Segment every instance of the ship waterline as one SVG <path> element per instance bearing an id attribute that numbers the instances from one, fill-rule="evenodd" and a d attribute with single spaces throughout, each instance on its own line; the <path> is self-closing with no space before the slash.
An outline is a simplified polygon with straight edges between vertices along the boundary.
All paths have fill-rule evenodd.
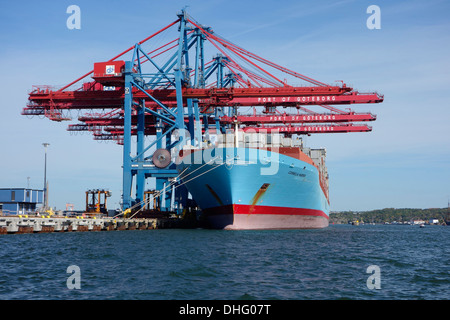
<path id="1" fill-rule="evenodd" d="M 209 220 L 212 227 L 218 229 L 234 230 L 247 229 L 310 229 L 323 228 L 328 226 L 328 216 L 324 211 L 300 208 L 261 206 L 242 205 L 234 204 L 220 207 L 209 208 L 204 211 Z"/>

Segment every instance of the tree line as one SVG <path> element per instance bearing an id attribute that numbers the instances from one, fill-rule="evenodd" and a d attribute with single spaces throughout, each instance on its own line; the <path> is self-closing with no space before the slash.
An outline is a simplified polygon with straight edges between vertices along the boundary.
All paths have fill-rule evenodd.
<path id="1" fill-rule="evenodd" d="M 433 208 L 425 209 L 403 208 L 387 208 L 383 209 L 380 209 L 368 211 L 350 211 L 330 212 L 330 223 L 345 224 L 356 221 L 367 223 L 391 223 L 395 221 L 398 222 L 408 222 L 416 220 L 423 220 L 427 222 L 431 219 L 438 219 L 440 224 L 445 220 L 449 220 L 450 216 L 448 208 Z"/>

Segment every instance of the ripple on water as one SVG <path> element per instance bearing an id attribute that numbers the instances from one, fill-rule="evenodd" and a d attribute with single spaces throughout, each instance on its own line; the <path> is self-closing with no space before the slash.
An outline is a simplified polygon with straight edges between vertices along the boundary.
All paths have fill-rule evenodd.
<path id="1" fill-rule="evenodd" d="M 0 262 L 3 271 L 0 280 L 0 299 L 240 299 L 244 300 L 265 299 L 449 299 L 449 228 L 431 226 L 426 230 L 392 226 L 331 226 L 321 230 L 222 231 L 210 230 L 159 230 L 115 232 L 14 235 L 1 235 Z M 81 272 L 81 290 L 68 290 L 65 283 L 69 275 L 66 271 L 69 265 L 79 265 Z M 368 265 L 379 265 L 381 272 L 381 290 L 368 290 L 366 282 L 370 275 L 366 272 Z"/>

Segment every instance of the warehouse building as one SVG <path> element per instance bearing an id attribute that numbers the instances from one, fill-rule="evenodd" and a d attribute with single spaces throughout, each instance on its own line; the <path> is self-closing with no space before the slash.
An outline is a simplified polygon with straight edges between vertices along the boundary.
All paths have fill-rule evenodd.
<path id="1" fill-rule="evenodd" d="M 12 215 L 31 214 L 35 213 L 37 204 L 43 204 L 43 191 L 39 190 L 23 188 L 0 188 L 0 215 Z"/>

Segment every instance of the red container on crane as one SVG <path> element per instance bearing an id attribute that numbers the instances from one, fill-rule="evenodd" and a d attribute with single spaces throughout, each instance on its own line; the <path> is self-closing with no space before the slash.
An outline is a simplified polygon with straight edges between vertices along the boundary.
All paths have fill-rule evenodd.
<path id="1" fill-rule="evenodd" d="M 92 78 L 98 82 L 104 85 L 116 85 L 124 82 L 124 77 L 123 73 L 125 68 L 125 61 L 119 60 L 121 61 L 116 61 L 102 62 L 94 63 L 94 73 Z"/>
<path id="2" fill-rule="evenodd" d="M 100 77 L 117 77 L 117 76 L 121 77 L 124 70 L 125 65 L 125 61 L 112 61 L 108 62 L 102 62 L 94 63 L 94 73 L 93 78 Z"/>

